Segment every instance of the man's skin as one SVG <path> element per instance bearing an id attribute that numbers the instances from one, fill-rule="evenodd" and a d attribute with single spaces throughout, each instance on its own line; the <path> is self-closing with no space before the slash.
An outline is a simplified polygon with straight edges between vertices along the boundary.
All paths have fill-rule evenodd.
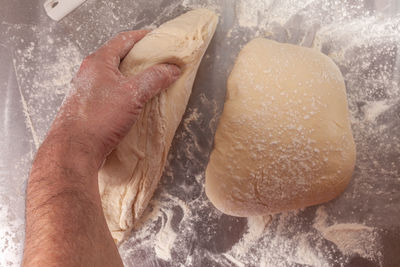
<path id="1" fill-rule="evenodd" d="M 136 120 L 146 102 L 173 83 L 180 75 L 180 69 L 174 65 L 162 64 L 154 66 L 133 77 L 126 77 L 120 73 L 118 68 L 121 60 L 137 42 L 145 35 L 148 31 L 132 31 L 119 34 L 84 60 L 73 82 L 73 90 L 65 100 L 35 158 L 28 181 L 26 207 L 26 235 L 23 266 L 123 266 L 122 261 L 107 226 L 102 209 L 98 186 L 98 170 L 105 158 L 127 133 Z"/>

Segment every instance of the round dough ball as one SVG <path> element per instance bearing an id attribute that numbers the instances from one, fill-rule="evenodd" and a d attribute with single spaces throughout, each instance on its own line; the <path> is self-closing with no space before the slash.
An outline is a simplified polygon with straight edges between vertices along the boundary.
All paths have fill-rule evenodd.
<path id="1" fill-rule="evenodd" d="M 315 50 L 289 44 L 283 44 L 260 38 L 251 41 L 240 52 L 228 81 L 226 100 L 216 133 L 214 147 L 207 167 L 205 188 L 207 195 L 216 208 L 227 214 L 237 216 L 254 216 L 296 209 L 328 201 L 339 195 L 346 187 L 351 177 L 355 162 L 355 148 L 350 125 L 344 81 L 339 69 L 330 58 Z"/>

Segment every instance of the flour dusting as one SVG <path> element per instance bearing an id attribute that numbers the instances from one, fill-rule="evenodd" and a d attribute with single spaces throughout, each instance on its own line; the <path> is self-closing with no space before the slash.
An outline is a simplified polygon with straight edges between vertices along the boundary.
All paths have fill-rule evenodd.
<path id="1" fill-rule="evenodd" d="M 167 211 L 165 221 L 163 218 L 162 223 L 162 228 L 157 234 L 157 239 L 155 247 L 155 250 L 157 257 L 167 261 L 172 259 L 171 258 L 171 250 L 174 244 L 176 237 L 176 233 L 172 230 L 171 223 L 172 216 L 171 211 Z"/>
<path id="2" fill-rule="evenodd" d="M 24 199 L 24 186 L 35 149 L 43 139 L 69 87 L 69 83 L 84 57 L 116 33 L 123 30 L 153 27 L 194 7 L 208 7 L 220 13 L 220 25 L 200 67 L 187 112 L 173 142 L 162 181 L 145 214 L 135 227 L 130 238 L 119 249 L 126 266 L 348 266 L 353 258 L 360 257 L 371 266 L 386 266 L 383 253 L 396 255 L 395 247 L 386 245 L 380 238 L 380 230 L 398 226 L 400 179 L 399 159 L 400 155 L 400 87 L 399 69 L 400 19 L 395 1 L 384 1 L 387 5 L 373 1 L 288 0 L 274 1 L 173 0 L 157 3 L 146 1 L 101 0 L 88 2 L 58 23 L 39 19 L 35 25 L 0 22 L 1 43 L 13 49 L 14 65 L 27 125 L 32 135 L 32 151 L 28 151 L 19 164 L 13 162 L 13 175 L 1 175 L 0 238 L 0 266 L 20 266 L 23 243 Z M 255 37 L 264 37 L 282 42 L 296 44 L 319 50 L 334 60 L 345 78 L 354 136 L 357 146 L 357 165 L 352 181 L 344 193 L 334 201 L 299 211 L 251 218 L 237 218 L 221 214 L 209 202 L 204 193 L 204 172 L 212 146 L 213 138 L 225 97 L 226 79 L 241 47 Z"/>
<path id="3" fill-rule="evenodd" d="M 325 239 L 334 243 L 344 255 L 358 255 L 381 263 L 381 258 L 382 254 L 379 250 L 379 237 L 376 231 L 373 227 L 369 227 L 362 224 L 350 223 L 340 223 L 329 225 L 327 221 L 328 215 L 323 207 L 319 207 L 317 211 L 313 226 L 318 230 Z"/>
<path id="4" fill-rule="evenodd" d="M 381 100 L 383 101 L 377 101 L 371 102 L 371 103 L 366 105 L 366 111 L 365 109 L 366 115 L 366 119 L 370 121 L 370 122 L 374 122 L 377 118 L 380 115 L 389 109 L 389 108 L 393 106 L 385 100 Z"/>

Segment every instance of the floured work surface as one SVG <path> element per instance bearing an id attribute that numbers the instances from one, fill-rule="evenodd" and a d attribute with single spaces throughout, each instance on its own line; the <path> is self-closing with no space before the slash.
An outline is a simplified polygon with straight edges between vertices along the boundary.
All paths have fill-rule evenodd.
<path id="1" fill-rule="evenodd" d="M 27 2 L 24 10 L 19 10 L 15 3 L 7 2 L 1 10 L 0 35 L 1 69 L 0 82 L 1 124 L 0 130 L 2 153 L 0 162 L 0 266 L 18 266 L 21 257 L 23 237 L 24 188 L 32 157 L 43 138 L 68 88 L 68 84 L 84 56 L 119 31 L 133 28 L 154 27 L 192 8 L 206 6 L 220 14 L 220 24 L 200 66 L 186 113 L 172 144 L 167 166 L 158 189 L 143 217 L 140 228 L 121 246 L 120 251 L 126 266 L 363 266 L 399 266 L 400 222 L 400 117 L 399 62 L 397 58 L 400 41 L 398 12 L 394 1 L 354 1 L 350 4 L 343 1 L 315 0 L 295 1 L 267 1 L 263 0 L 243 1 L 166 1 L 160 6 L 159 1 L 89 1 L 59 23 L 51 22 L 36 0 Z M 318 49 L 333 59 L 340 69 L 346 82 L 352 127 L 357 148 L 357 159 L 355 173 L 349 186 L 339 198 L 327 204 L 284 214 L 246 219 L 223 215 L 213 208 L 204 194 L 204 170 L 212 145 L 213 136 L 225 96 L 226 80 L 241 47 L 255 37 L 263 37 Z"/>

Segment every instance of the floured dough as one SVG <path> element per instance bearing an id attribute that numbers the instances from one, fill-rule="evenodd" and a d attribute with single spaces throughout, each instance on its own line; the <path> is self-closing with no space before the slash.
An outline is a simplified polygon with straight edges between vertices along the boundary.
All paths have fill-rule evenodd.
<path id="1" fill-rule="evenodd" d="M 120 243 L 129 233 L 135 222 L 145 209 L 157 185 L 162 174 L 168 152 L 174 135 L 184 113 L 191 91 L 196 72 L 202 57 L 214 33 L 218 20 L 214 12 L 204 9 L 196 9 L 180 16 L 162 25 L 148 34 L 139 42 L 135 45 L 121 64 L 121 72 L 126 75 L 134 75 L 149 67 L 159 63 L 173 63 L 179 65 L 183 72 L 180 78 L 168 89 L 148 102 L 144 108 L 138 120 L 127 135 L 118 146 L 107 158 L 99 173 L 99 185 L 103 208 L 108 226 L 116 242 Z"/>
<path id="2" fill-rule="evenodd" d="M 345 87 L 342 75 L 332 60 L 318 51 L 293 45 L 280 43 L 260 38 L 249 42 L 240 53 L 228 81 L 226 101 L 216 133 L 214 146 L 206 172 L 206 194 L 214 205 L 224 213 L 237 216 L 253 216 L 301 208 L 331 200 L 343 191 L 351 178 L 355 162 L 355 147 L 350 126 Z"/>

